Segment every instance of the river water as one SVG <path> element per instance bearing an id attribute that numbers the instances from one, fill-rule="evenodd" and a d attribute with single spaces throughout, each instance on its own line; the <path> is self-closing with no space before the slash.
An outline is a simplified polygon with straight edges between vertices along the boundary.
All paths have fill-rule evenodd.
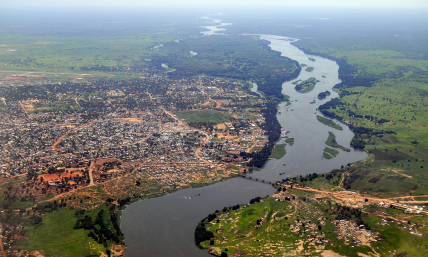
<path id="1" fill-rule="evenodd" d="M 195 246 L 193 236 L 194 230 L 199 221 L 211 213 L 224 207 L 245 203 L 257 196 L 265 196 L 274 193 L 274 188 L 267 184 L 256 182 L 241 178 L 235 178 L 200 188 L 185 189 L 161 197 L 143 200 L 130 205 L 123 211 L 121 227 L 127 247 L 125 257 L 147 257 L 176 256 L 191 257 L 210 256 L 206 250 L 200 250 Z M 342 131 L 328 127 L 317 121 L 315 108 L 338 95 L 331 90 L 334 85 L 340 82 L 338 78 L 338 65 L 333 61 L 316 56 L 306 55 L 296 47 L 290 44 L 294 39 L 276 36 L 261 35 L 260 38 L 269 41 L 272 50 L 279 51 L 282 55 L 314 68 L 312 72 L 305 71 L 304 67 L 298 79 L 305 80 L 311 77 L 315 77 L 322 82 L 317 83 L 314 90 L 306 94 L 302 94 L 296 91 L 291 81 L 283 83 L 283 93 L 290 96 L 291 105 L 280 104 L 280 108 L 277 117 L 283 128 L 289 131 L 289 136 L 295 138 L 294 146 L 286 145 L 287 154 L 279 160 L 270 160 L 264 168 L 253 173 L 252 176 L 274 181 L 298 175 L 304 175 L 312 173 L 325 173 L 346 164 L 367 158 L 366 152 L 352 150 L 348 152 L 338 149 L 340 153 L 334 158 L 329 160 L 321 158 L 329 130 L 334 133 L 339 144 L 349 148 L 353 133 L 344 125 Z M 332 93 L 327 99 L 321 100 L 315 99 L 319 93 L 327 90 Z M 311 62 L 308 57 L 316 59 Z M 313 100 L 317 101 L 311 104 Z"/>

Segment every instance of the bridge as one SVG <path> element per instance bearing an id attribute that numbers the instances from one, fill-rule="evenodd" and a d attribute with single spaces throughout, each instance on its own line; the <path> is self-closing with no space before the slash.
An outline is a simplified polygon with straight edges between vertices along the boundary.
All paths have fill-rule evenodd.
<path id="1" fill-rule="evenodd" d="M 277 181 L 272 181 L 264 179 L 258 178 L 244 174 L 239 174 L 238 173 L 239 177 L 255 181 L 268 184 L 274 185 L 278 183 Z"/>

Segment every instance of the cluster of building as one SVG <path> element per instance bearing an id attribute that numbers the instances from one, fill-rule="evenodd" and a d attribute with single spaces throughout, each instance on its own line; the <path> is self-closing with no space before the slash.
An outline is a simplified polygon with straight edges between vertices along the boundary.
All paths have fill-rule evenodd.
<path id="1" fill-rule="evenodd" d="M 23 250 L 14 250 L 12 249 L 12 245 L 21 237 L 22 237 L 25 231 L 25 227 L 21 226 L 13 226 L 8 224 L 2 223 L 0 223 L 0 236 L 1 250 L 0 254 L 2 254 L 2 256 L 21 257 L 28 257 L 33 256 L 29 251 Z"/>
<path id="2" fill-rule="evenodd" d="M 244 114 L 247 110 L 236 108 L 241 104 L 249 105 L 249 96 L 239 91 L 246 85 L 241 82 L 234 82 L 213 78 L 193 78 L 173 79 L 152 76 L 141 80 L 129 81 L 97 81 L 77 83 L 73 82 L 27 86 L 9 85 L 0 85 L 0 175 L 5 177 L 27 174 L 27 179 L 39 181 L 32 189 L 46 193 L 57 193 L 77 188 L 92 183 L 101 183 L 118 176 L 122 176 L 126 170 L 137 170 L 148 174 L 159 182 L 172 187 L 184 187 L 193 181 L 201 179 L 213 179 L 219 176 L 218 170 L 225 170 L 233 163 L 240 165 L 250 160 L 240 155 L 241 152 L 250 152 L 253 147 L 262 147 L 268 140 L 259 126 L 264 120 L 258 111 L 250 110 L 251 115 L 256 115 L 259 121 L 246 119 Z M 228 127 L 210 129 L 204 126 L 196 128 L 191 127 L 185 122 L 178 122 L 170 112 L 175 111 L 200 110 L 214 108 L 233 117 Z M 90 163 L 101 159 L 119 159 L 125 167 L 106 170 L 101 167 L 90 167 Z M 219 107 L 217 101 L 227 102 L 227 107 Z M 92 176 L 92 182 L 87 173 L 90 169 Z M 48 190 L 38 190 L 45 185 Z M 72 168 L 81 170 L 71 172 Z"/>
<path id="3" fill-rule="evenodd" d="M 337 238 L 345 240 L 345 244 L 353 244 L 358 245 L 365 244 L 369 244 L 372 242 L 378 241 L 379 232 L 373 232 L 370 230 L 365 229 L 364 225 L 360 225 L 358 226 L 356 222 L 351 220 L 333 220 L 332 222 L 336 228 L 335 233 L 337 233 Z"/>

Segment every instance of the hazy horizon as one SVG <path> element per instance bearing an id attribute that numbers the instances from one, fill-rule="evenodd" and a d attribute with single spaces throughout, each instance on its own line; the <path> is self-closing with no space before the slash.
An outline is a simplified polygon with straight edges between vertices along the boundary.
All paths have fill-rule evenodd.
<path id="1" fill-rule="evenodd" d="M 72 1 L 50 0 L 41 0 L 37 1 L 31 0 L 16 0 L 5 3 L 2 3 L 2 8 L 11 7 L 39 7 L 43 8 L 50 7 L 96 7 L 100 8 L 107 7 L 162 7 L 166 8 L 177 7 L 181 7 L 185 8 L 192 7 L 228 7 L 232 6 L 253 7 L 323 7 L 356 8 L 401 8 L 405 7 L 412 8 L 428 8 L 428 1 L 424 0 L 364 0 L 351 0 L 347 1 L 335 0 L 326 0 L 321 2 L 317 0 L 293 1 L 295 0 L 237 0 L 233 1 L 227 0 L 208 1 L 198 0 L 179 0 L 181 1 L 167 0 L 150 1 L 144 0 L 124 0 L 120 1 L 110 0 L 78 0 Z"/>

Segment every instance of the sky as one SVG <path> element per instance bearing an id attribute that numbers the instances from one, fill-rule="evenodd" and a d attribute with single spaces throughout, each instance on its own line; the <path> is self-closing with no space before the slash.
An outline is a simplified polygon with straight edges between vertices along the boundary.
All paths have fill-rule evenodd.
<path id="1" fill-rule="evenodd" d="M 312 7 L 339 7 L 380 8 L 400 8 L 404 7 L 413 8 L 428 8 L 428 0 L 36 0 L 0 0 L 0 8 L 5 7 L 39 7 L 43 8 L 48 7 L 119 7 L 171 7 L 175 6 L 186 7 L 217 6 L 267 6 Z"/>

